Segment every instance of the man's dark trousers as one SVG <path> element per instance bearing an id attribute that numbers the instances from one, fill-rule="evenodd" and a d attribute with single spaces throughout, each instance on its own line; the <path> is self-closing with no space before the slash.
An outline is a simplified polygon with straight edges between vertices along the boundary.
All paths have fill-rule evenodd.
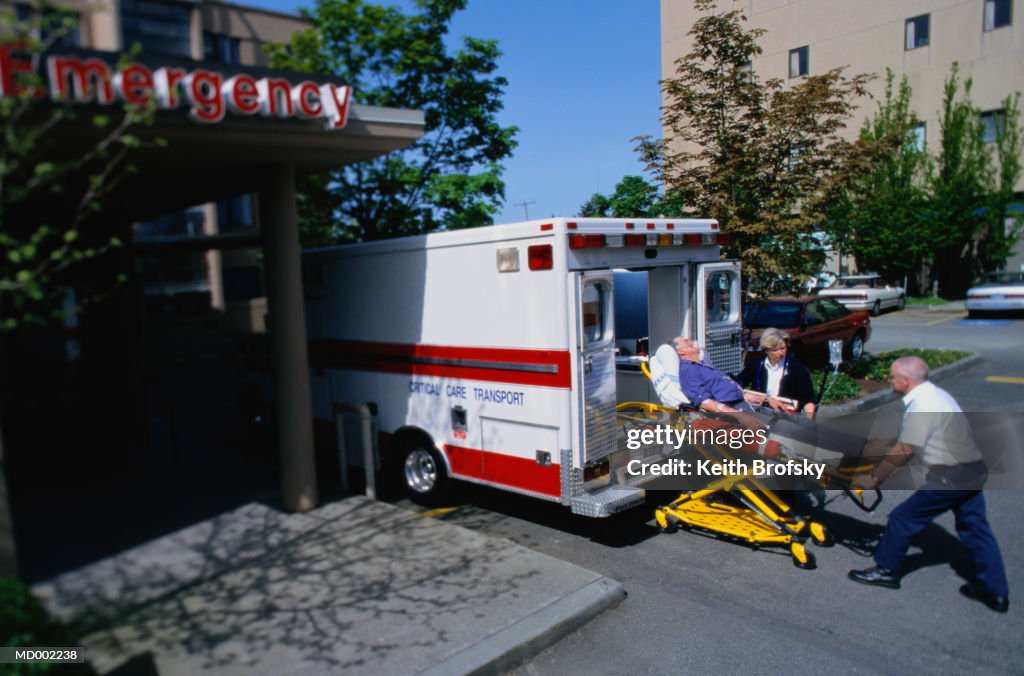
<path id="1" fill-rule="evenodd" d="M 956 529 L 961 541 L 969 552 L 974 563 L 978 580 L 984 591 L 996 596 L 1008 596 L 1008 585 L 1003 560 L 996 540 L 987 520 L 984 498 L 981 490 L 931 490 L 923 489 L 917 491 L 892 511 L 882 538 L 874 555 L 875 562 L 883 568 L 893 571 L 899 571 L 913 538 L 939 515 L 948 510 L 954 511 Z"/>

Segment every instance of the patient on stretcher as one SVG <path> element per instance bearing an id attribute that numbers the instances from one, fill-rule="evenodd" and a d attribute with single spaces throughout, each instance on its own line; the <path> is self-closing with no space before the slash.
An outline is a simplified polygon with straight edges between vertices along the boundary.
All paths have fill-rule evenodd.
<path id="1" fill-rule="evenodd" d="M 827 463 L 835 468 L 862 464 L 862 460 L 871 461 L 866 456 L 885 452 L 886 442 L 868 443 L 867 439 L 842 432 L 814 422 L 802 415 L 788 415 L 767 407 L 718 406 L 701 401 L 701 409 L 696 408 L 680 385 L 678 374 L 680 360 L 675 348 L 668 344 L 660 346 L 648 364 L 651 381 L 656 393 L 664 406 L 676 409 L 682 413 L 700 410 L 713 416 L 715 425 L 727 424 L 738 425 L 751 429 L 768 429 L 770 442 L 744 450 L 770 458 L 778 457 L 801 458 Z M 709 420 L 700 425 L 713 424 Z"/>

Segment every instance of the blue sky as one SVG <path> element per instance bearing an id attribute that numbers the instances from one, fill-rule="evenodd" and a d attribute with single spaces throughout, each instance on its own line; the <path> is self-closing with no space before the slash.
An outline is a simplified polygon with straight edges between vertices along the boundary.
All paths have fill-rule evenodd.
<path id="1" fill-rule="evenodd" d="M 522 220 L 527 210 L 530 218 L 573 215 L 594 192 L 610 193 L 622 176 L 643 174 L 632 140 L 637 135 L 660 136 L 659 116 L 660 40 L 658 0 L 469 0 L 467 9 L 456 15 L 451 29 L 454 36 L 464 35 L 497 40 L 501 49 L 500 72 L 508 81 L 500 124 L 519 126 L 518 147 L 505 167 L 506 203 L 494 220 L 498 223 Z M 313 7 L 313 0 L 238 0 L 241 4 L 294 13 L 301 7 Z M 410 7 L 410 2 L 380 0 L 382 4 Z"/>

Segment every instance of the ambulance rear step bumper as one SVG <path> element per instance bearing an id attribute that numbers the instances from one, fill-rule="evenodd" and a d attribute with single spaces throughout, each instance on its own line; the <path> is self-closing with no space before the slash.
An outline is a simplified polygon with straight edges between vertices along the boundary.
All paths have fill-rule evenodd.
<path id="1" fill-rule="evenodd" d="M 645 490 L 633 487 L 616 486 L 610 486 L 598 491 L 573 498 L 571 504 L 572 513 L 590 517 L 606 517 L 629 508 L 642 504 L 645 498 Z"/>

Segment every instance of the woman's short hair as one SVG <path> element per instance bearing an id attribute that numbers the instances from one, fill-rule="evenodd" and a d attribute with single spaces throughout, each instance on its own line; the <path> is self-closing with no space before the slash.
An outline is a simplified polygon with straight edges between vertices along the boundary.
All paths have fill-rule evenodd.
<path id="1" fill-rule="evenodd" d="M 789 335 L 781 329 L 772 327 L 764 330 L 760 337 L 759 344 L 761 350 L 767 352 L 777 348 L 784 343 L 788 345 L 789 341 Z"/>

